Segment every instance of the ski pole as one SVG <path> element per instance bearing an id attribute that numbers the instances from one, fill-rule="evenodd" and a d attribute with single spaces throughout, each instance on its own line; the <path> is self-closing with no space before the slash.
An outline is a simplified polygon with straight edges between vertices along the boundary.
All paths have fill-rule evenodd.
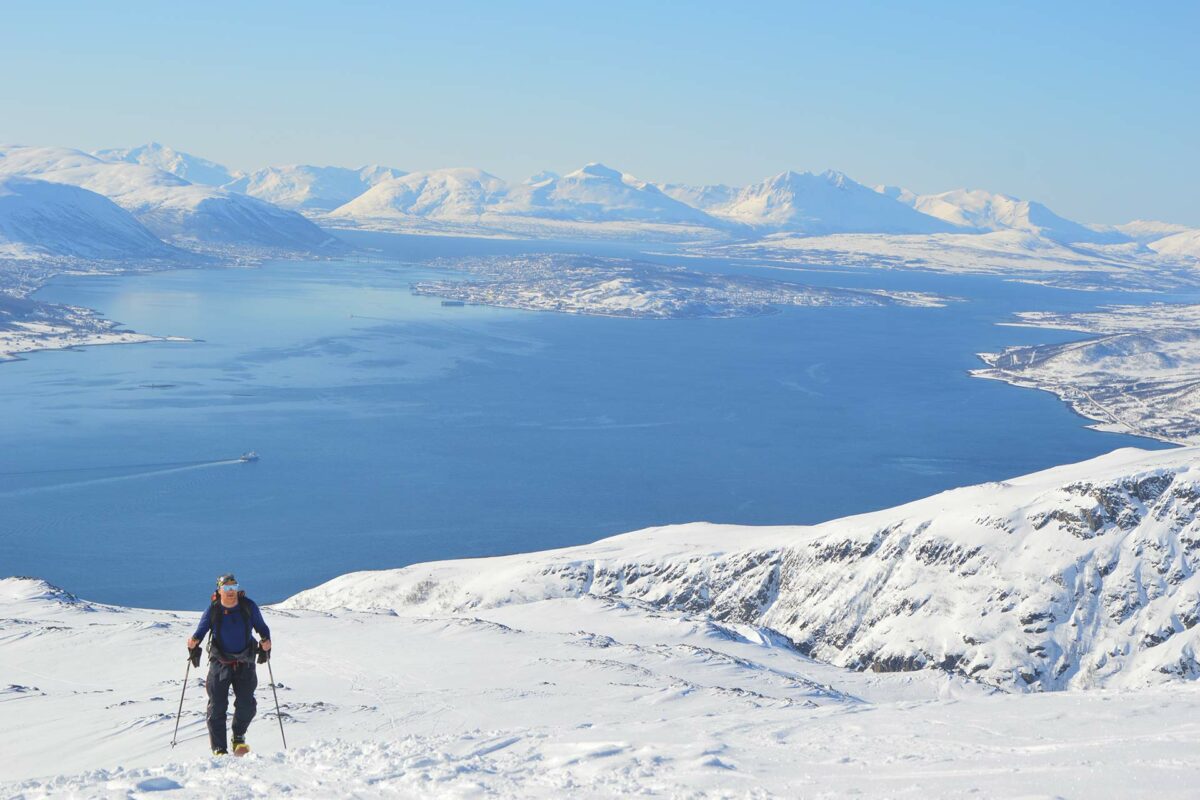
<path id="1" fill-rule="evenodd" d="M 185 669 L 185 678 L 181 692 L 181 697 L 177 714 L 176 723 L 171 744 L 172 749 L 176 744 L 177 735 L 187 683 L 190 673 L 190 669 L 192 660 L 190 654 L 187 660 L 187 665 Z"/>
<path id="2" fill-rule="evenodd" d="M 278 720 L 284 749 L 287 750 L 286 737 L 284 733 L 278 698 L 270 659 L 268 655 L 267 662 L 271 686 L 275 702 Z"/>

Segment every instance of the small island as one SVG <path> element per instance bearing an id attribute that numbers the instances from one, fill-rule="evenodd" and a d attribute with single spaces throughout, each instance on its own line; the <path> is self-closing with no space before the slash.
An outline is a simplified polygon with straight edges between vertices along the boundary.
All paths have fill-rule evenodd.
<path id="1" fill-rule="evenodd" d="M 942 307 L 949 299 L 926 293 L 817 287 L 750 276 L 710 273 L 625 259 L 553 254 L 529 256 L 472 258 L 439 264 L 469 274 L 470 280 L 421 281 L 412 285 L 413 294 L 443 298 L 442 305 L 476 305 L 588 315 L 654 319 L 745 317 L 773 313 L 786 306 L 885 306 Z"/>

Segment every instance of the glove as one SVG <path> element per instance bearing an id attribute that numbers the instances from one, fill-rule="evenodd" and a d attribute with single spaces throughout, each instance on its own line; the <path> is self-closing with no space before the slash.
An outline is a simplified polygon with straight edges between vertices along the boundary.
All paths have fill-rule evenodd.
<path id="1" fill-rule="evenodd" d="M 189 649 L 189 659 L 194 667 L 199 667 L 201 655 L 201 648 L 198 644 L 196 647 Z"/>

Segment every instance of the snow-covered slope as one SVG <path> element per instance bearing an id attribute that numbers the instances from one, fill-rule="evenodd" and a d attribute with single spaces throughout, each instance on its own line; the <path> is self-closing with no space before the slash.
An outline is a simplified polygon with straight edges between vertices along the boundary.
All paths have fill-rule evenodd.
<path id="1" fill-rule="evenodd" d="M 162 790 L 174 796 L 633 796 L 866 796 L 911 797 L 1126 796 L 1189 797 L 1200 773 L 1192 755 L 1200 692 L 1194 680 L 1200 596 L 1195 560 L 1200 541 L 1200 449 L 1161 451 L 1130 450 L 1004 482 L 960 489 L 888 510 L 809 527 L 762 528 L 693 524 L 635 532 L 578 548 L 346 575 L 264 610 L 274 644 L 272 670 L 290 750 L 283 751 L 266 669 L 259 667 L 258 717 L 248 735 L 255 754 L 229 762 L 207 758 L 201 677 L 190 672 L 175 751 L 170 748 L 185 670 L 183 643 L 200 612 L 154 611 L 92 604 L 36 579 L 0 579 L 0 741 L 0 797 L 135 797 Z M 996 692 L 986 683 L 1013 689 L 1122 686 L 1122 692 Z M 253 566 L 238 573 L 253 594 Z"/>
<path id="2" fill-rule="evenodd" d="M 191 669 L 176 748 L 170 747 L 184 675 L 183 643 L 200 613 L 141 610 L 88 603 L 38 580 L 0 579 L 0 742 L 0 797 L 128 798 L 375 797 L 891 797 L 895 798 L 1068 796 L 1186 798 L 1200 777 L 1193 754 L 1200 693 L 1193 684 L 1136 692 L 1001 694 L 934 672 L 895 674 L 856 673 L 813 662 L 769 632 L 618 599 L 590 597 L 525 603 L 432 618 L 349 612 L 264 611 L 275 644 L 272 668 L 289 749 L 283 751 L 267 669 L 259 666 L 258 715 L 247 737 L 255 753 L 239 760 L 215 760 L 207 755 L 202 677 Z M 253 568 L 239 574 L 253 592 Z"/>
<path id="3" fill-rule="evenodd" d="M 707 614 L 724 623 L 748 624 L 780 632 L 817 659 L 859 670 L 892 671 L 938 668 L 1006 689 L 1029 690 L 1144 685 L 1198 676 L 1194 650 L 1200 643 L 1200 579 L 1200 449 L 1187 448 L 1158 452 L 1124 449 L 1100 458 L 1007 481 L 956 490 L 888 510 L 809 527 L 754 528 L 696 523 L 626 534 L 583 547 L 512 557 L 421 565 L 400 570 L 349 574 L 290 599 L 283 607 L 385 609 L 407 614 L 464 613 L 558 597 L 596 596 L 648 604 L 651 608 Z"/>
<path id="4" fill-rule="evenodd" d="M 80 187 L 107 197 L 126 210 L 159 237 L 179 243 L 192 243 L 205 247 L 247 247 L 302 251 L 318 251 L 336 246 L 337 240 L 297 213 L 280 209 L 268 203 L 223 189 L 193 184 L 172 174 L 153 167 L 121 161 L 108 162 L 77 150 L 52 147 L 0 147 L 0 175 L 16 175 Z"/>
<path id="5" fill-rule="evenodd" d="M 1093 229 L 1059 216 L 1042 204 L 988 191 L 961 189 L 937 194 L 914 196 L 910 194 L 898 196 L 901 201 L 909 200 L 915 209 L 927 215 L 941 219 L 961 228 L 983 231 L 1017 230 L 1037 235 L 1059 243 L 1085 242 L 1090 243 L 1113 243 L 1129 240 L 1118 231 L 1108 231 Z"/>
<path id="6" fill-rule="evenodd" d="M 92 152 L 96 157 L 108 161 L 119 161 L 149 166 L 173 174 L 191 183 L 215 186 L 221 186 L 235 179 L 237 175 L 221 164 L 187 153 L 178 151 L 155 142 L 131 148 L 119 148 L 99 150 Z"/>
<path id="7" fill-rule="evenodd" d="M 1149 248 L 1162 255 L 1200 259 L 1200 229 L 1189 229 L 1148 243 Z"/>
<path id="8" fill-rule="evenodd" d="M 399 177 L 381 181 L 360 196 L 329 213 L 331 219 L 360 219 L 410 217 L 457 220 L 470 220 L 478 218 L 488 206 L 502 196 L 506 188 L 502 180 L 481 170 L 472 168 L 453 168 L 430 171 L 415 172 Z"/>
<path id="9" fill-rule="evenodd" d="M 252 196 L 285 208 L 301 210 L 330 211 L 349 202 L 382 181 L 405 176 L 404 171 L 382 166 L 368 166 L 357 169 L 303 165 L 284 165 L 264 168 L 243 176 L 225 187 Z"/>
<path id="10" fill-rule="evenodd" d="M 124 260 L 169 258 L 183 254 L 159 239 L 129 213 L 101 195 L 73 186 L 19 177 L 0 177 L 0 256 L 23 258 L 50 256 Z"/>
<path id="11" fill-rule="evenodd" d="M 915 205 L 918 195 L 903 187 L 892 185 L 877 185 L 872 188 L 877 192 L 911 207 Z"/>
<path id="12" fill-rule="evenodd" d="M 499 215 L 529 216 L 572 221 L 679 223 L 694 225 L 720 225 L 705 213 L 665 194 L 656 186 L 599 163 L 591 163 L 562 177 L 551 176 L 537 182 L 528 182 L 512 188 L 490 210 Z"/>
<path id="13" fill-rule="evenodd" d="M 941 220 L 932 218 L 850 179 L 842 173 L 830 170 L 820 174 L 787 171 L 743 189 L 729 202 L 708 209 L 714 215 L 764 230 L 794 232 L 816 235 L 832 233 L 932 233 L 952 231 L 953 226 Z"/>
<path id="14" fill-rule="evenodd" d="M 1143 243 L 1155 241 L 1174 234 L 1187 232 L 1192 229 L 1187 226 L 1178 224 L 1151 220 L 1143 220 L 1139 219 L 1126 223 L 1109 227 L 1123 234 L 1132 240 Z"/>

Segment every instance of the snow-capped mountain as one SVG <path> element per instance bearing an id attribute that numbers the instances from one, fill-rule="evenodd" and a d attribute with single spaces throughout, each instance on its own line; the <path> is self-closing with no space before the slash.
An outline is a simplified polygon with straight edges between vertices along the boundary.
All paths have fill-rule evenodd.
<path id="1" fill-rule="evenodd" d="M 187 153 L 178 151 L 155 142 L 131 148 L 118 148 L 98 150 L 91 153 L 104 161 L 119 161 L 152 167 L 175 175 L 191 183 L 215 186 L 221 186 L 235 179 L 238 175 L 221 164 Z"/>
<path id="2" fill-rule="evenodd" d="M 365 220 L 403 217 L 478 223 L 500 227 L 513 218 L 590 223 L 625 222 L 710 226 L 719 224 L 705 213 L 669 197 L 653 185 L 599 164 L 590 164 L 565 176 L 543 172 L 519 185 L 511 187 L 499 178 L 477 169 L 449 169 L 415 173 L 380 182 L 360 196 L 329 213 L 331 219 Z"/>
<path id="3" fill-rule="evenodd" d="M 1160 240 L 1169 236 L 1193 230 L 1187 226 L 1178 224 L 1152 220 L 1139 220 L 1112 226 L 1106 226 L 1123 234 L 1133 241 L 1144 243 Z"/>
<path id="4" fill-rule="evenodd" d="M 552 176 L 511 188 L 490 210 L 499 215 L 528 216 L 562 220 L 601 222 L 624 222 L 679 223 L 693 225 L 718 225 L 717 221 L 698 209 L 666 195 L 657 186 L 599 163 L 591 163 L 562 177 Z"/>
<path id="5" fill-rule="evenodd" d="M 506 189 L 504 181 L 479 169 L 469 168 L 452 168 L 438 170 L 414 172 L 401 177 L 383 180 L 355 199 L 337 208 L 328 215 L 334 219 L 359 219 L 409 217 L 423 217 L 437 219 L 468 220 L 479 217 L 490 205 L 503 196 Z"/>
<path id="6" fill-rule="evenodd" d="M 904 234 L 948 232 L 955 228 L 941 220 L 932 218 L 854 181 L 842 173 L 830 170 L 820 174 L 787 171 L 743 189 L 728 203 L 710 208 L 711 214 L 767 231 L 782 231 L 817 235 L 833 233 L 881 233 Z"/>
<path id="7" fill-rule="evenodd" d="M 228 184 L 226 188 L 246 194 L 285 208 L 300 210 L 330 211 L 349 202 L 382 181 L 405 176 L 404 171 L 382 166 L 368 166 L 356 169 L 302 165 L 284 165 L 264 168 L 245 175 Z"/>
<path id="8" fill-rule="evenodd" d="M 13 176 L 0 177 L 0 256 L 35 258 L 39 256 L 60 256 L 102 259 L 155 259 L 177 257 L 184 254 L 163 242 L 129 213 L 102 195 L 74 186 Z"/>
<path id="9" fill-rule="evenodd" d="M 896 198 L 901 202 L 905 202 L 924 214 L 940 219 L 960 228 L 982 232 L 1009 230 L 1023 231 L 1060 243 L 1114 243 L 1129 240 L 1119 231 L 1097 230 L 1061 217 L 1042 204 L 988 191 L 960 189 L 943 193 L 917 196 L 903 190 Z"/>
<path id="10" fill-rule="evenodd" d="M 705 211 L 727 204 L 732 201 L 741 189 L 722 184 L 694 185 L 676 183 L 674 184 L 657 184 L 658 188 L 666 195 L 695 208 Z"/>
<path id="11" fill-rule="evenodd" d="M 586 546 L 526 555 L 420 565 L 399 570 L 348 574 L 290 599 L 283 607 L 389 609 L 403 614 L 466 613 L 553 598 L 606 597 L 778 631 L 814 658 L 840 666 L 879 672 L 938 669 L 1011 690 L 1040 690 L 1152 684 L 1200 675 L 1194 653 L 1200 644 L 1200 520 L 1200 448 L 1150 452 L 1128 448 L 1088 461 L 1005 481 L 954 490 L 895 508 L 808 527 L 757 528 L 697 523 L 630 533 Z"/>
<path id="12" fill-rule="evenodd" d="M 189 243 L 207 247 L 239 247 L 272 248 L 299 251 L 313 251 L 336 247 L 337 240 L 297 213 L 281 209 L 262 201 L 220 188 L 193 184 L 175 175 L 153 167 L 121 161 L 106 161 L 78 150 L 54 147 L 0 147 L 0 174 L 31 177 L 46 181 L 77 186 L 105 196 L 129 212 L 140 222 L 161 238 L 180 243 Z"/>

